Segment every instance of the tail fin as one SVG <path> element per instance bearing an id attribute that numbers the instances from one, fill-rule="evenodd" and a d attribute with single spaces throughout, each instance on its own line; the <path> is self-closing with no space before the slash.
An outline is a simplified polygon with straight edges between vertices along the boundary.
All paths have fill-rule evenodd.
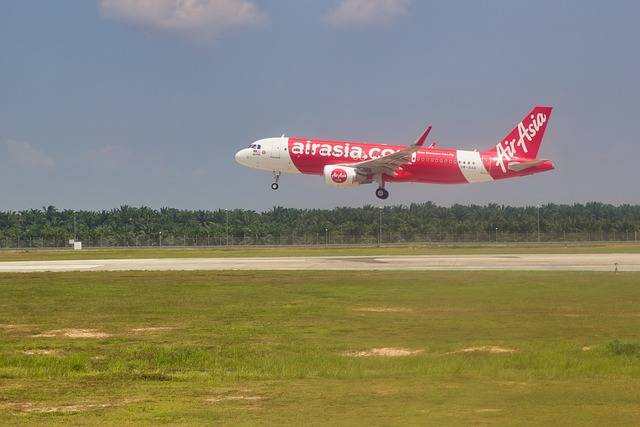
<path id="1" fill-rule="evenodd" d="M 488 150 L 486 154 L 492 154 L 500 159 L 510 160 L 515 157 L 526 159 L 536 159 L 546 128 L 552 112 L 552 107 L 546 106 L 536 106 L 528 115 L 524 117 L 506 137 L 492 149 Z"/>

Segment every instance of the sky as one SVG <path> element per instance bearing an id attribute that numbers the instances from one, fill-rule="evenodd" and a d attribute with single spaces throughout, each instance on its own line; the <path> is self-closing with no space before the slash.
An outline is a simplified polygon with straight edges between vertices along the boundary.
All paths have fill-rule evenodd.
<path id="1" fill-rule="evenodd" d="M 563 1 L 283 0 L 5 0 L 0 3 L 0 210 L 17 210 L 51 205 L 71 209 L 109 209 L 123 205 L 199 209 L 240 208 L 267 210 L 274 206 L 320 208 L 382 204 L 374 195 L 375 185 L 344 189 L 327 187 L 320 176 L 283 175 L 278 192 L 270 190 L 271 174 L 242 167 L 234 161 L 233 153 L 260 138 L 282 135 L 411 144 L 428 124 L 434 125 L 430 138 L 442 147 L 481 150 L 494 146 L 537 103 L 555 107 L 539 155 L 555 161 L 556 171 L 501 182 L 453 186 L 414 184 L 389 184 L 391 205 L 431 201 L 442 205 L 480 203 L 523 205 L 584 202 L 640 203 L 640 144 L 636 121 L 640 115 L 640 57 L 638 53 L 640 2 Z"/>

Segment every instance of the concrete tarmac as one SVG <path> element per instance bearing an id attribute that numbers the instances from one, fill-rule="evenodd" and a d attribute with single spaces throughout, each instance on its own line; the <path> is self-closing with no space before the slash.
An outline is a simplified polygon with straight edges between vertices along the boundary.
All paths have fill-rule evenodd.
<path id="1" fill-rule="evenodd" d="M 126 271 L 130 270 L 147 271 L 192 270 L 401 270 L 409 271 L 432 270 L 449 270 L 464 271 L 489 270 L 577 271 L 622 271 L 640 271 L 640 254 L 526 254 L 506 255 L 462 255 L 386 256 L 299 257 L 202 258 L 130 259 L 40 261 L 0 262 L 0 273 L 15 272 L 107 271 Z"/>

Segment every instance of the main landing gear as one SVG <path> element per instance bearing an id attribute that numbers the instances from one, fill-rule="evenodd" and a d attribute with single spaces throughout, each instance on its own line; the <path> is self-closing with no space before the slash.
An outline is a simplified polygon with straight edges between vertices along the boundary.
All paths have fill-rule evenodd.
<path id="1" fill-rule="evenodd" d="M 377 174 L 375 177 L 375 181 L 378 183 L 379 187 L 375 192 L 376 196 L 380 199 L 384 200 L 388 198 L 389 197 L 389 193 L 385 188 L 385 182 L 382 174 Z"/>
<path id="2" fill-rule="evenodd" d="M 271 185 L 271 189 L 275 191 L 276 190 L 278 190 L 279 186 L 278 182 L 280 177 L 281 172 L 275 172 L 274 170 L 273 177 L 274 181 Z"/>

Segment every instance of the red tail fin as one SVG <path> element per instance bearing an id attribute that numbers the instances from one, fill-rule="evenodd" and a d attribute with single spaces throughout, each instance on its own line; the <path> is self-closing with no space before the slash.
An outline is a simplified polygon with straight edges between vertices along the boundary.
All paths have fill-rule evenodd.
<path id="1" fill-rule="evenodd" d="M 535 159 L 539 150 L 548 123 L 552 112 L 552 107 L 544 106 L 536 106 L 528 115 L 524 117 L 506 137 L 492 149 L 485 152 L 498 158 L 498 162 L 505 170 L 504 163 L 516 157 L 524 159 Z"/>

